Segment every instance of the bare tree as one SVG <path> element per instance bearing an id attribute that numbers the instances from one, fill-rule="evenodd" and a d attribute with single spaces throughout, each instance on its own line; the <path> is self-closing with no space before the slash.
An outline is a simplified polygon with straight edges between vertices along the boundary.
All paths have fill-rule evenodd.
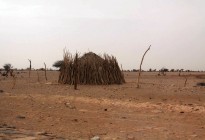
<path id="1" fill-rule="evenodd" d="M 146 54 L 150 49 L 151 45 L 149 47 L 145 52 L 142 58 L 140 65 L 139 73 L 138 77 L 137 88 L 141 87 L 140 86 L 139 84 L 141 73 L 141 69 L 144 58 Z"/>

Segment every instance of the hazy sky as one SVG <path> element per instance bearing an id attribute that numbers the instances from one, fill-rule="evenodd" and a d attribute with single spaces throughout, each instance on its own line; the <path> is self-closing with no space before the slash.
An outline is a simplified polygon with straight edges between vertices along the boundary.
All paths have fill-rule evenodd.
<path id="1" fill-rule="evenodd" d="M 47 67 L 51 67 L 54 62 L 63 58 L 63 49 L 66 47 L 71 53 L 80 52 L 82 53 L 92 51 L 98 54 L 108 53 L 117 57 L 119 64 L 122 64 L 124 69 L 138 69 L 143 54 L 150 44 L 152 45 L 151 49 L 146 56 L 143 65 L 143 69 L 155 68 L 159 69 L 163 67 L 179 69 L 180 68 L 196 70 L 205 70 L 205 0 L 0 0 L 0 68 L 6 63 L 10 63 L 16 68 L 25 68 L 29 66 L 29 59 L 31 59 L 34 68 L 39 68 L 43 67 L 43 63 L 47 62 Z"/>

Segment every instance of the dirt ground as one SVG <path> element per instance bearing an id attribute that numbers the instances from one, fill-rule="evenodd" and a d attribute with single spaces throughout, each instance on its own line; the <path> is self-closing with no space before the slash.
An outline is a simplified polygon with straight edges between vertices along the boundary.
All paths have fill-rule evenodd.
<path id="1" fill-rule="evenodd" d="M 124 73 L 125 77 L 126 83 L 122 85 L 105 85 L 101 86 L 93 85 L 79 85 L 78 90 L 74 90 L 72 85 L 61 85 L 57 83 L 58 75 L 58 71 L 48 71 L 48 81 L 45 80 L 43 71 L 39 72 L 40 76 L 40 83 L 38 80 L 36 71 L 31 71 L 31 78 L 28 77 L 28 72 L 19 72 L 16 82 L 16 86 L 12 90 L 13 81 L 11 77 L 7 78 L 0 76 L 0 128 L 3 128 L 0 132 L 0 139 L 9 139 L 8 133 L 4 133 L 4 126 L 11 126 L 18 130 L 37 132 L 45 132 L 62 138 L 74 140 L 86 140 L 98 135 L 103 140 L 132 140 L 136 139 L 155 140 L 172 140 L 205 139 L 205 87 L 196 86 L 196 82 L 205 82 L 205 73 L 181 73 L 187 76 L 187 84 L 184 88 L 185 76 L 178 76 L 178 73 L 169 73 L 165 76 L 157 76 L 158 72 L 142 72 L 141 85 L 140 89 L 136 88 L 137 73 L 131 72 Z"/>

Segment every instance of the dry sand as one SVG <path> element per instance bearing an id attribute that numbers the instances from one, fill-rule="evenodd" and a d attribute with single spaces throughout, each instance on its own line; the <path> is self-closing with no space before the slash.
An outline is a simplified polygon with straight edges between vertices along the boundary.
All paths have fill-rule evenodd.
<path id="1" fill-rule="evenodd" d="M 12 84 L 12 77 L 7 78 L 0 76 L 0 90 L 4 90 L 0 94 L 0 139 L 7 139 L 11 138 L 13 134 L 6 133 L 5 129 L 12 125 L 15 131 L 32 132 L 42 132 L 51 134 L 56 136 L 54 139 L 58 137 L 69 139 L 89 139 L 94 136 L 98 136 L 103 140 L 146 139 L 158 140 L 193 139 L 205 139 L 205 88 L 196 86 L 196 82 L 205 82 L 205 77 L 196 77 L 196 75 L 205 75 L 205 73 L 181 73 L 188 76 L 187 87 L 184 87 L 185 78 L 183 76 L 179 77 L 177 73 L 169 73 L 165 76 L 157 76 L 158 72 L 143 72 L 141 80 L 141 89 L 136 88 L 137 73 L 131 72 L 124 73 L 125 77 L 126 83 L 122 85 L 97 86 L 79 85 L 78 90 L 74 90 L 72 85 L 60 85 L 57 83 L 58 75 L 58 71 L 48 71 L 48 81 L 45 80 L 43 71 L 39 72 L 40 76 L 40 83 L 37 82 L 38 80 L 36 71 L 31 71 L 31 78 L 28 77 L 28 72 L 18 74 L 15 88 L 11 90 Z M 35 139 L 33 134 L 29 139 Z M 43 139 L 49 139 L 47 136 Z"/>

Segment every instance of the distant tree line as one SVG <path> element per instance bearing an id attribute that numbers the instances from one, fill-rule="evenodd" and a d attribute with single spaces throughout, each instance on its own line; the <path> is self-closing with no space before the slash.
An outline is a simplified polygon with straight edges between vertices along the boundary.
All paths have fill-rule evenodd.
<path id="1" fill-rule="evenodd" d="M 151 69 L 151 68 L 148 70 L 141 70 L 145 72 L 145 71 L 148 72 L 204 72 L 202 71 L 198 71 L 200 70 L 196 71 L 190 70 L 178 69 L 174 69 L 162 68 L 158 70 L 156 69 Z M 131 69 L 133 70 L 122 70 L 125 72 L 137 72 L 140 70 L 136 69 Z"/>

